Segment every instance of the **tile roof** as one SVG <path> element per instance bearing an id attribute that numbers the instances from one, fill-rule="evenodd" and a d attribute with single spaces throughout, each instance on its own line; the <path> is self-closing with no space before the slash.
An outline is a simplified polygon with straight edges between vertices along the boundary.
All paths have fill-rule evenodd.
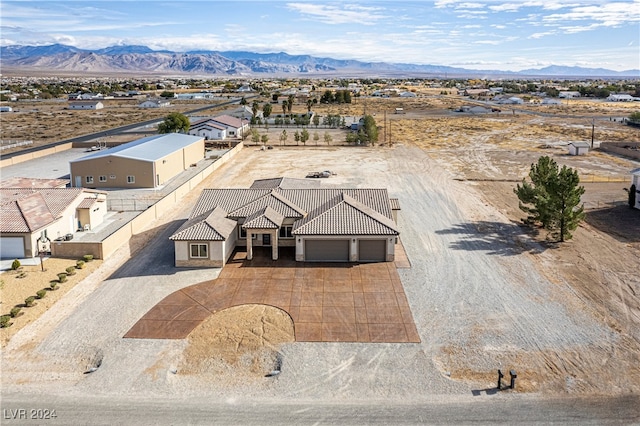
<path id="1" fill-rule="evenodd" d="M 0 188 L 0 232 L 8 233 L 17 232 L 27 233 L 35 231 L 50 224 L 60 217 L 66 208 L 84 192 L 82 188 L 50 188 L 36 189 Z"/>
<path id="2" fill-rule="evenodd" d="M 92 207 L 94 203 L 98 200 L 95 198 L 86 198 L 76 207 L 79 209 L 88 209 Z"/>
<path id="3" fill-rule="evenodd" d="M 396 198 L 390 198 L 391 209 L 394 210 L 401 210 L 400 204 L 398 199 Z"/>
<path id="4" fill-rule="evenodd" d="M 187 241 L 185 240 L 196 241 L 224 241 L 229 237 L 236 227 L 236 221 L 227 218 L 227 213 L 221 206 L 186 221 L 170 238 L 172 240 Z"/>
<path id="5" fill-rule="evenodd" d="M 242 120 L 232 116 L 226 115 L 221 115 L 219 116 L 213 117 L 209 120 L 228 126 L 238 128 L 242 127 Z"/>
<path id="6" fill-rule="evenodd" d="M 305 218 L 294 223 L 292 234 L 297 235 L 399 235 L 397 227 L 391 218 L 387 217 L 353 198 L 345 193 L 342 193 L 313 211 Z"/>
<path id="7" fill-rule="evenodd" d="M 399 235 L 398 229 L 392 217 L 392 205 L 400 209 L 396 199 L 391 202 L 386 189 L 355 189 L 351 188 L 335 189 L 314 188 L 294 189 L 284 189 L 272 186 L 278 181 L 282 182 L 282 178 L 255 181 L 252 189 L 207 189 L 203 191 L 186 223 L 170 239 L 196 239 L 187 236 L 196 236 L 200 239 L 226 239 L 220 234 L 207 234 L 210 238 L 201 238 L 205 231 L 199 228 L 191 234 L 183 232 L 203 221 L 214 208 L 223 209 L 226 218 L 244 219 L 243 228 L 262 228 L 273 229 L 281 226 L 285 218 L 295 219 L 292 232 L 297 235 Z"/>
<path id="8" fill-rule="evenodd" d="M 69 182 L 69 180 L 61 179 L 42 179 L 36 178 L 16 177 L 4 179 L 0 182 L 0 188 L 20 188 L 24 189 L 45 188 L 64 188 Z"/>
<path id="9" fill-rule="evenodd" d="M 284 219 L 284 216 L 268 206 L 248 216 L 242 226 L 245 229 L 277 229 L 281 227 Z"/>
<path id="10" fill-rule="evenodd" d="M 314 179 L 306 179 L 282 177 L 277 178 L 255 180 L 250 188 L 259 189 L 274 189 L 276 188 L 287 189 L 319 188 L 322 181 Z"/>

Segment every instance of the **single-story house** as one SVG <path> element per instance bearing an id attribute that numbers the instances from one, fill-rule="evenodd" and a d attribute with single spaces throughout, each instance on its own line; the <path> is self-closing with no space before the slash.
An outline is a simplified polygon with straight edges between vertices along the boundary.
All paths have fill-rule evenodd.
<path id="1" fill-rule="evenodd" d="M 636 185 L 635 186 L 635 202 L 634 206 L 636 209 L 640 209 L 640 168 L 637 168 L 631 171 L 631 185 Z M 632 190 L 633 186 L 629 189 Z"/>
<path id="2" fill-rule="evenodd" d="M 492 109 L 481 106 L 476 105 L 474 106 L 467 105 L 463 105 L 456 111 L 461 112 L 475 114 L 481 114 L 488 113 L 492 112 Z"/>
<path id="3" fill-rule="evenodd" d="M 386 189 L 336 188 L 326 189 L 319 186 L 312 187 L 303 179 L 276 178 L 255 181 L 249 189 L 204 189 L 188 219 L 170 238 L 175 244 L 175 266 L 180 267 L 223 267 L 236 247 L 246 247 L 247 259 L 253 259 L 253 247 L 270 247 L 273 261 L 279 258 L 279 247 L 295 247 L 295 260 L 311 262 L 376 262 L 393 261 L 395 257 L 395 245 L 399 232 L 394 217 L 394 211 L 399 209 L 398 201 L 389 197 Z"/>
<path id="4" fill-rule="evenodd" d="M 403 92 L 402 91 L 399 95 L 399 97 L 417 97 L 416 93 L 407 91 Z"/>
<path id="5" fill-rule="evenodd" d="M 636 99 L 632 96 L 628 94 L 610 94 L 606 99 L 607 101 L 620 102 L 631 102 L 635 100 Z"/>
<path id="6" fill-rule="evenodd" d="M 75 110 L 96 110 L 104 108 L 104 104 L 99 101 L 72 101 L 74 102 L 69 102 L 68 109 Z"/>
<path id="7" fill-rule="evenodd" d="M 542 106 L 543 105 L 561 105 L 561 101 L 557 99 L 551 98 L 546 98 L 541 101 Z"/>
<path id="8" fill-rule="evenodd" d="M 106 193 L 102 191 L 91 190 L 82 188 L 69 188 L 51 187 L 37 188 L 31 184 L 38 180 L 24 179 L 27 184 L 22 187 L 9 188 L 3 185 L 0 189 L 0 257 L 4 259 L 36 257 L 41 249 L 49 253 L 51 241 L 72 234 L 78 230 L 88 230 L 102 223 L 107 212 Z"/>
<path id="9" fill-rule="evenodd" d="M 0 106 L 0 112 L 11 112 L 13 111 L 12 107 L 8 106 Z"/>
<path id="10" fill-rule="evenodd" d="M 241 138 L 244 135 L 246 135 L 250 127 L 248 118 L 244 120 L 243 119 L 224 114 L 208 119 L 215 124 L 221 126 L 225 128 L 227 137 Z"/>
<path id="11" fill-rule="evenodd" d="M 561 98 L 576 98 L 581 97 L 581 96 L 580 92 L 576 91 L 560 91 L 558 97 Z"/>
<path id="12" fill-rule="evenodd" d="M 204 158 L 204 137 L 173 133 L 147 137 L 104 150 L 98 151 L 81 158 L 70 161 L 71 183 L 73 187 L 106 188 L 153 188 L 163 185 L 168 181 Z"/>
<path id="13" fill-rule="evenodd" d="M 189 129 L 188 134 L 205 138 L 205 140 L 222 140 L 226 139 L 227 133 L 227 128 L 224 126 L 215 122 L 210 119 L 204 119 L 195 122 L 191 124 Z"/>
<path id="14" fill-rule="evenodd" d="M 168 107 L 171 105 L 169 100 L 167 99 L 148 99 L 138 105 L 138 107 L 143 108 L 161 108 Z"/>
<path id="15" fill-rule="evenodd" d="M 573 142 L 568 144 L 568 148 L 570 156 L 571 155 L 585 155 L 589 152 L 590 146 L 590 144 L 586 142 Z"/>

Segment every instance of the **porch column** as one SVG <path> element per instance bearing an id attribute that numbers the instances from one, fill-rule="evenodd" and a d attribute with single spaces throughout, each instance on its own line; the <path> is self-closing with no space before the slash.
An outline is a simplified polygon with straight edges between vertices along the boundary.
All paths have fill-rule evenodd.
<path id="1" fill-rule="evenodd" d="M 278 230 L 274 230 L 276 231 L 271 231 L 269 232 L 273 234 L 272 242 L 272 260 L 278 260 Z"/>
<path id="2" fill-rule="evenodd" d="M 250 229 L 246 229 L 246 235 L 247 257 L 246 255 L 247 260 L 252 260 L 253 256 L 252 249 L 252 234 Z"/>

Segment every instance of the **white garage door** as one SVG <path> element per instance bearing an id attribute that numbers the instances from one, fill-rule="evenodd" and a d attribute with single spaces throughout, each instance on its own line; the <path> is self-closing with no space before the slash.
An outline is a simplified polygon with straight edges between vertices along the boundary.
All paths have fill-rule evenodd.
<path id="1" fill-rule="evenodd" d="M 340 262 L 349 262 L 349 240 L 305 240 L 305 261 Z"/>
<path id="2" fill-rule="evenodd" d="M 2 237 L 0 240 L 0 257 L 4 259 L 9 259 L 24 258 L 24 241 L 23 237 Z"/>
<path id="3" fill-rule="evenodd" d="M 381 262 L 386 261 L 386 240 L 359 240 L 359 244 L 358 248 L 359 252 L 359 262 Z"/>

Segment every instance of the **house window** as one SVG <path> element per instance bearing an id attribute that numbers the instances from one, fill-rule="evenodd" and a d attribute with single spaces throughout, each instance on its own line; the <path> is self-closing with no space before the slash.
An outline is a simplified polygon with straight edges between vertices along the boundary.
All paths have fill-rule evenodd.
<path id="1" fill-rule="evenodd" d="M 89 184 L 94 182 L 94 180 L 93 176 L 86 176 L 86 183 L 88 183 Z"/>
<path id="2" fill-rule="evenodd" d="M 135 183 L 135 176 L 127 176 L 127 183 Z"/>
<path id="3" fill-rule="evenodd" d="M 239 233 L 239 237 L 243 239 L 246 239 L 247 235 L 246 229 L 242 228 L 242 226 L 240 226 L 238 227 Z M 257 239 L 257 234 L 252 234 L 252 239 Z"/>
<path id="4" fill-rule="evenodd" d="M 283 239 L 289 239 L 293 238 L 292 231 L 292 226 L 284 226 L 279 229 L 279 237 Z"/>
<path id="5" fill-rule="evenodd" d="M 106 175 L 101 175 L 103 176 L 99 176 L 99 182 L 106 182 L 107 180 L 107 179 Z"/>
<path id="6" fill-rule="evenodd" d="M 206 244 L 190 244 L 190 257 L 193 258 L 208 258 L 208 245 Z"/>

